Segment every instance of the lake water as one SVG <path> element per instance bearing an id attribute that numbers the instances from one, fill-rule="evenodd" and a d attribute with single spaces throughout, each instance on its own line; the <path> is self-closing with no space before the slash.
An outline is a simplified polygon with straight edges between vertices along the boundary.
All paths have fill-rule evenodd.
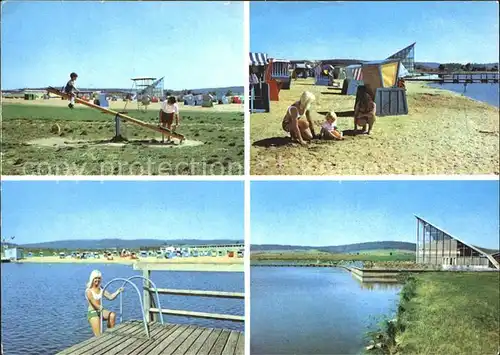
<path id="1" fill-rule="evenodd" d="M 104 283 L 116 277 L 125 278 L 142 273 L 133 270 L 131 266 L 120 265 L 60 264 L 21 264 L 11 263 L 1 265 L 1 331 L 1 341 L 4 347 L 4 353 L 10 355 L 53 354 L 93 336 L 86 317 L 87 305 L 84 294 L 85 286 L 91 271 L 96 268 L 103 272 Z M 244 273 L 184 272 L 152 272 L 152 280 L 160 288 L 169 288 L 240 292 L 244 292 Z M 244 300 L 239 300 L 159 295 L 162 308 L 240 315 L 244 315 Z M 178 317 L 164 315 L 164 320 L 171 323 L 196 324 L 200 326 L 244 330 L 243 324 L 234 322 Z M 137 293 L 129 285 L 123 294 L 124 321 L 132 319 L 141 319 L 140 308 Z M 119 296 L 113 301 L 104 300 L 104 308 L 119 312 Z M 111 286 L 110 291 L 115 291 L 122 283 L 116 283 Z M 141 280 L 136 280 L 136 285 L 140 284 Z"/>
<path id="2" fill-rule="evenodd" d="M 467 85 L 467 89 L 464 95 L 470 98 L 487 103 L 496 107 L 499 107 L 499 102 L 500 98 L 499 93 L 499 84 L 486 84 L 475 83 Z M 464 84 L 430 84 L 431 87 L 447 90 L 453 91 L 461 94 L 464 93 Z"/>
<path id="3" fill-rule="evenodd" d="M 379 323 L 386 318 L 391 318 L 395 315 L 399 298 L 400 285 L 361 285 L 349 272 L 339 268 L 256 267 L 251 267 L 251 354 L 359 354 L 367 343 L 365 335 L 368 331 L 376 330 Z"/>

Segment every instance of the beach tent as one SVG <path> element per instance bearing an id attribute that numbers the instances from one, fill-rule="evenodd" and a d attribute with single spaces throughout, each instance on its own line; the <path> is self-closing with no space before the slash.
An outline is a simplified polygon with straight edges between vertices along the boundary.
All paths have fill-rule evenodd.
<path id="1" fill-rule="evenodd" d="M 205 107 L 213 107 L 213 96 L 209 94 L 205 94 L 204 96 L 203 94 L 203 99 L 202 106 Z"/>
<path id="2" fill-rule="evenodd" d="M 308 64 L 304 63 L 296 63 L 294 67 L 294 74 L 295 78 L 307 78 L 309 75 L 310 67 Z"/>
<path id="3" fill-rule="evenodd" d="M 410 75 L 409 71 L 407 70 L 403 64 L 404 63 L 400 63 L 400 66 L 398 72 L 398 78 L 402 78 L 406 77 Z"/>
<path id="4" fill-rule="evenodd" d="M 203 104 L 203 96 L 205 95 L 199 94 L 194 96 L 195 104 L 197 106 L 202 106 Z"/>
<path id="5" fill-rule="evenodd" d="M 324 65 L 320 62 L 315 68 L 315 85 L 327 86 L 331 84 L 331 80 L 333 77 L 334 66 L 328 64 Z"/>
<path id="6" fill-rule="evenodd" d="M 344 81 L 341 94 L 345 95 L 356 95 L 358 86 L 363 85 L 363 73 L 361 64 L 356 64 L 354 65 L 350 65 L 345 68 L 346 75 L 346 79 Z"/>
<path id="7" fill-rule="evenodd" d="M 184 105 L 192 106 L 196 105 L 195 104 L 194 96 L 192 94 L 188 94 L 183 96 Z"/>
<path id="8" fill-rule="evenodd" d="M 271 73 L 270 80 L 276 81 L 280 86 L 280 90 L 288 90 L 290 89 L 292 74 L 291 64 L 290 61 L 282 59 L 268 59 L 268 67 Z M 269 80 L 265 80 L 268 82 L 269 84 Z"/>
<path id="9" fill-rule="evenodd" d="M 374 95 L 376 88 L 390 88 L 396 86 L 401 63 L 400 60 L 383 60 L 381 61 L 375 61 L 364 63 L 362 65 L 362 73 L 364 85 L 369 87 Z"/>
<path id="10" fill-rule="evenodd" d="M 285 88 L 289 89 L 291 81 L 290 62 L 286 60 L 268 58 L 268 63 L 265 72 L 265 81 L 269 86 L 269 95 L 271 101 L 279 101 L 279 92 Z"/>
<path id="11" fill-rule="evenodd" d="M 398 78 L 402 75 L 405 75 L 405 69 L 401 68 L 401 60 L 386 60 L 362 63 L 362 76 L 364 85 L 372 97 L 376 104 L 376 112 L 377 116 L 395 115 L 408 114 L 408 110 L 406 94 L 406 89 L 397 87 Z"/>
<path id="12" fill-rule="evenodd" d="M 252 113 L 261 112 L 270 112 L 270 96 L 269 85 L 265 80 L 265 73 L 268 61 L 267 54 L 263 53 L 249 52 L 250 80 L 253 76 L 253 81 L 250 82 L 250 110 Z M 227 98 L 228 102 L 231 98 Z"/>
<path id="13" fill-rule="evenodd" d="M 344 67 L 334 67 L 333 73 L 333 77 L 334 79 L 343 80 L 346 78 L 346 72 Z"/>

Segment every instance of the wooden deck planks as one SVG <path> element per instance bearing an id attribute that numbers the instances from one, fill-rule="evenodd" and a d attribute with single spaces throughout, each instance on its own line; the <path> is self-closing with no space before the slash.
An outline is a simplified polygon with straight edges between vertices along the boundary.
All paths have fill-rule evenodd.
<path id="1" fill-rule="evenodd" d="M 226 343 L 221 353 L 219 354 L 224 355 L 234 355 L 236 351 L 238 341 L 239 337 L 239 332 L 233 331 L 231 331 L 228 338 Z"/>
<path id="2" fill-rule="evenodd" d="M 151 341 L 147 342 L 130 352 L 130 355 L 138 355 L 143 353 L 147 350 L 148 351 L 158 344 L 161 340 L 165 339 L 168 335 L 175 331 L 179 326 L 180 325 L 172 325 L 172 326 L 165 330 L 157 333 L 155 338 Z"/>
<path id="3" fill-rule="evenodd" d="M 221 334 L 220 334 L 211 350 L 210 349 L 209 355 L 218 355 L 222 354 L 222 352 L 225 346 L 230 334 L 230 330 L 222 330 Z"/>
<path id="4" fill-rule="evenodd" d="M 244 333 L 239 333 L 239 336 L 238 340 L 234 354 L 237 355 L 241 354 L 245 354 L 245 338 Z"/>
<path id="5" fill-rule="evenodd" d="M 142 321 L 130 321 L 119 325 L 98 337 L 94 337 L 65 350 L 58 355 L 118 355 L 122 354 L 133 355 L 223 355 L 244 355 L 244 333 L 232 330 L 206 328 L 190 325 L 168 324 L 164 325 L 154 322 L 148 323 L 151 338 L 147 339 Z"/>
<path id="6" fill-rule="evenodd" d="M 208 338 L 210 335 L 214 330 L 214 329 L 207 328 L 203 328 L 202 332 L 195 341 L 191 344 L 190 345 L 185 353 L 186 354 L 197 354 L 200 349 L 204 343 Z"/>
<path id="7" fill-rule="evenodd" d="M 214 329 L 214 331 L 210 334 L 206 340 L 202 345 L 196 354 L 197 355 L 208 355 L 208 354 L 218 338 L 222 331 L 221 329 Z"/>

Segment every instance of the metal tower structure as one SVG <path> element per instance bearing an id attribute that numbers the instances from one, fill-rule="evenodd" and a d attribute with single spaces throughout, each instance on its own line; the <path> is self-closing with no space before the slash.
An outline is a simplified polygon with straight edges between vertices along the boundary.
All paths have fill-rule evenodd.
<path id="1" fill-rule="evenodd" d="M 135 92 L 135 97 L 137 101 L 138 109 L 141 109 L 141 107 L 146 111 L 148 106 L 152 101 L 159 100 L 163 97 L 164 87 L 164 82 L 163 77 L 159 79 L 152 77 L 142 77 L 140 78 L 135 78 L 131 79 L 133 82 L 133 89 Z"/>

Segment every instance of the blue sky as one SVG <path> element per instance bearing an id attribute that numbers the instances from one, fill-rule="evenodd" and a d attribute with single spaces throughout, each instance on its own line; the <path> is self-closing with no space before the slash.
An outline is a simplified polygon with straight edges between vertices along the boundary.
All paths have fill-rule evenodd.
<path id="1" fill-rule="evenodd" d="M 69 74 L 74 71 L 79 74 L 77 85 L 84 87 L 109 87 L 132 88 L 131 78 L 140 76 L 165 77 L 165 89 L 189 89 L 243 85 L 247 73 L 243 69 L 246 50 L 243 45 L 243 2 L 140 2 L 88 1 L 84 2 L 62 1 L 41 1 L 21 2 L 11 0 L 2 5 L 2 88 L 41 87 L 52 85 L 63 86 L 69 78 Z"/>
<path id="2" fill-rule="evenodd" d="M 278 244 L 319 246 L 347 244 L 374 241 L 400 241 L 415 242 L 416 228 L 415 214 L 466 242 L 483 247 L 499 248 L 499 181 L 346 181 L 342 182 L 324 181 L 292 181 L 268 182 L 260 181 L 251 183 L 251 244 Z"/>
<path id="3" fill-rule="evenodd" d="M 252 52 L 266 52 L 270 57 L 292 59 L 324 59 L 331 58 L 376 60 L 383 59 L 416 41 L 415 56 L 417 61 L 445 62 L 498 62 L 499 52 L 499 23 L 498 16 L 499 8 L 497 2 L 442 2 L 438 1 L 420 2 L 401 1 L 397 2 L 322 2 L 252 2 L 250 6 L 251 37 L 250 46 Z"/>
<path id="4" fill-rule="evenodd" d="M 3 181 L 2 186 L 2 235 L 8 238 L 15 236 L 15 242 L 19 244 L 60 240 L 113 238 L 132 239 L 148 238 L 155 239 L 229 239 L 242 240 L 244 236 L 244 191 L 242 182 L 227 181 L 223 182 L 195 181 L 142 182 L 112 181 L 97 182 L 87 181 L 66 181 L 62 182 L 44 181 Z"/>

